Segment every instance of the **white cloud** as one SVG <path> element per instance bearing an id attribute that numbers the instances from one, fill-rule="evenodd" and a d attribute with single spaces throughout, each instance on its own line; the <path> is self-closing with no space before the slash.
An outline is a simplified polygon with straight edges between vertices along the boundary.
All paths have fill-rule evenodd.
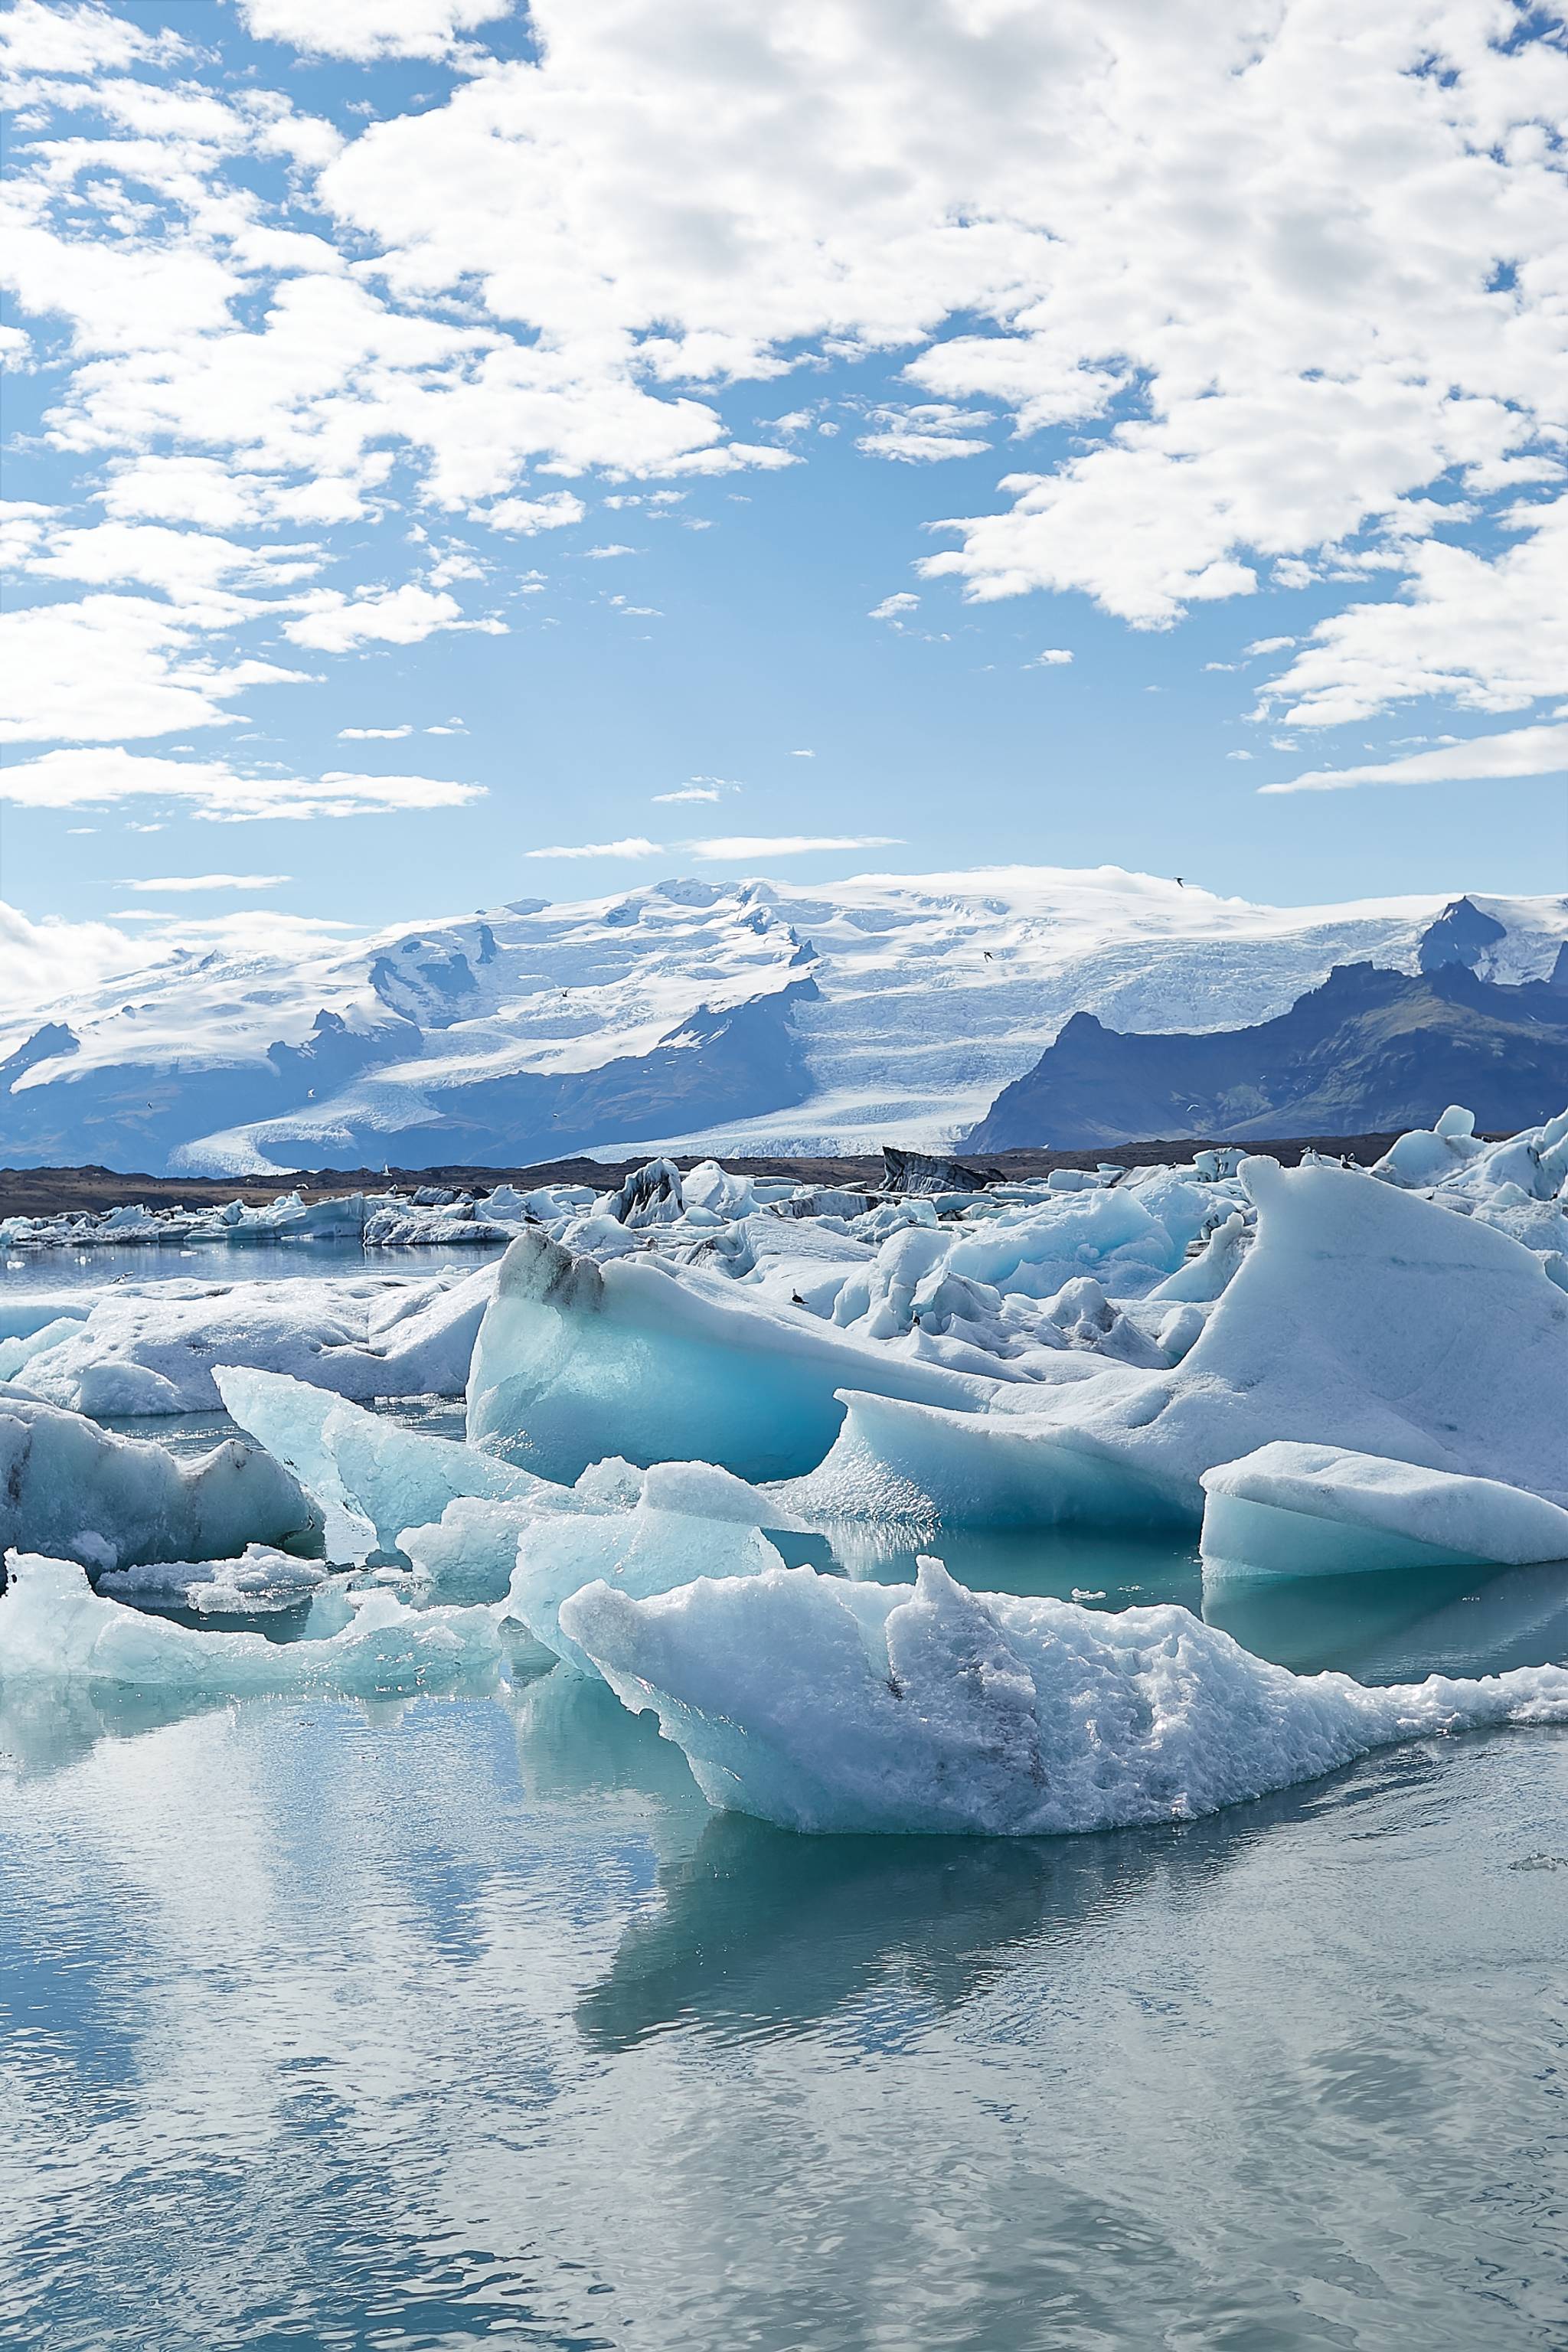
<path id="1" fill-rule="evenodd" d="M 543 530 L 571 526 L 582 520 L 587 510 L 583 500 L 572 492 L 557 491 L 535 499 L 513 498 L 504 499 L 483 510 L 474 509 L 470 519 L 504 532 L 531 535 Z"/>
<path id="2" fill-rule="evenodd" d="M 363 728 L 347 727 L 338 730 L 338 740 L 402 740 L 414 732 L 412 724 L 405 724 L 386 728 Z M 450 729 L 426 729 L 426 732 L 452 732 Z"/>
<path id="3" fill-rule="evenodd" d="M 973 437 L 973 429 L 993 423 L 990 412 L 961 410 L 945 402 L 879 408 L 873 413 L 876 430 L 858 437 L 857 447 L 871 456 L 910 463 L 925 463 L 984 453 L 992 446 L 986 439 Z"/>
<path id="4" fill-rule="evenodd" d="M 921 601 L 918 595 L 909 592 L 898 592 L 888 596 L 868 612 L 868 617 L 878 620 L 897 620 L 917 609 Z"/>
<path id="5" fill-rule="evenodd" d="M 1431 696 L 1469 709 L 1505 712 L 1561 691 L 1568 668 L 1568 498 L 1516 511 L 1517 543 L 1495 560 L 1433 539 L 1408 551 L 1408 578 L 1404 593 L 1394 600 L 1355 603 L 1320 623 L 1266 694 L 1263 707 L 1294 726 L 1328 726 L 1365 719 L 1403 700 Z"/>
<path id="6" fill-rule="evenodd" d="M 976 447 L 979 430 L 1096 429 L 981 490 L 925 570 L 982 602 L 1042 589 L 1085 593 L 1138 627 L 1165 627 L 1193 604 L 1318 581 L 1357 593 L 1383 572 L 1409 587 L 1392 605 L 1359 602 L 1295 650 L 1300 706 L 1318 724 L 1430 691 L 1479 709 L 1522 709 L 1555 657 L 1547 567 L 1445 544 L 1447 485 L 1457 479 L 1484 524 L 1500 501 L 1561 480 L 1554 370 L 1568 195 L 1546 125 L 1568 109 L 1568 61 L 1553 26 L 1487 0 L 1289 0 L 1261 12 L 1141 0 L 938 1 L 911 13 L 862 0 L 815 0 L 737 19 L 733 0 L 684 0 L 676 35 L 660 0 L 532 0 L 528 55 L 497 58 L 468 44 L 506 12 L 497 0 L 243 0 L 251 29 L 320 54 L 455 58 L 458 85 L 347 140 L 258 86 L 159 88 L 143 78 L 175 45 L 101 7 L 19 2 L 0 23 L 0 41 L 24 75 L 98 75 L 88 133 L 21 142 L 4 253 L 25 313 L 65 322 L 79 359 L 47 427 L 64 454 L 123 467 L 145 487 L 105 494 L 111 520 L 186 521 L 209 530 L 353 519 L 408 495 L 451 510 L 549 503 L 521 490 L 539 476 L 696 478 L 800 462 L 788 448 L 735 443 L 702 390 L 870 353 L 905 360 L 910 398 L 868 415 L 871 453 L 930 463 Z M 253 159 L 288 157 L 310 211 L 260 192 Z M 1473 595 L 1499 613 L 1468 651 L 1451 626 Z M 777 427 L 837 429 L 799 400 Z M 1371 614 L 1427 608 L 1405 633 Z"/>
<path id="7" fill-rule="evenodd" d="M 694 803 L 717 803 L 721 795 L 719 788 L 710 785 L 692 783 L 679 789 L 651 796 L 654 804 L 667 804 Z"/>
<path id="8" fill-rule="evenodd" d="M 148 797 L 193 803 L 192 814 L 209 821 L 241 822 L 267 818 L 305 819 L 458 806 L 483 796 L 483 787 L 416 776 L 376 777 L 331 771 L 316 780 L 281 775 L 247 776 L 219 760 L 184 760 L 133 752 L 116 747 L 55 751 L 0 771 L 0 800 L 24 806 L 59 809 Z"/>
<path id="9" fill-rule="evenodd" d="M 848 836 L 792 835 L 714 837 L 683 843 L 679 846 L 686 853 L 705 861 L 728 861 L 792 856 L 822 851 L 843 851 L 899 845 L 898 836 Z"/>
<path id="10" fill-rule="evenodd" d="M 790 756 L 797 758 L 811 759 L 816 756 L 815 751 L 811 749 L 799 749 L 791 751 Z"/>
<path id="11" fill-rule="evenodd" d="M 37 922 L 0 900 L 0 1056 L 10 1050 L 42 1019 L 61 1017 L 74 993 L 89 991 L 110 975 L 133 968 L 142 960 L 142 947 L 104 922 L 74 922 L 51 917 Z"/>
<path id="12" fill-rule="evenodd" d="M 45 5 L 45 0 L 16 0 L 0 24 L 0 63 L 16 73 L 68 76 L 87 75 L 150 61 L 173 61 L 184 52 L 184 43 L 170 29 L 149 34 L 125 18 L 86 0 L 75 5 Z"/>
<path id="13" fill-rule="evenodd" d="M 632 836 L 611 842 L 569 845 L 557 845 L 523 852 L 524 856 L 532 859 L 556 859 L 641 858 L 661 853 L 661 845 L 643 837 Z"/>
<path id="14" fill-rule="evenodd" d="M 316 0 L 239 0 L 247 28 L 254 37 L 290 44 L 307 52 L 363 61 L 380 58 L 437 58 L 448 54 L 459 35 L 470 32 L 509 13 L 513 0 L 331 0 L 325 7 Z"/>
<path id="15" fill-rule="evenodd" d="M 1233 761 L 1251 761 L 1255 756 L 1250 751 L 1244 749 L 1238 749 L 1228 751 L 1226 755 L 1226 759 Z"/>
<path id="16" fill-rule="evenodd" d="M 318 590 L 300 601 L 306 608 L 300 616 L 284 624 L 283 634 L 294 643 L 328 652 L 342 652 L 372 641 L 403 645 L 419 643 L 437 631 L 478 629 L 491 634 L 505 634 L 505 624 L 494 619 L 467 620 L 456 599 L 445 592 L 432 592 L 411 583 L 351 598 L 335 590 Z"/>
<path id="17" fill-rule="evenodd" d="M 0 617 L 0 741 L 101 741 L 132 740 L 237 722 L 220 705 L 250 686 L 302 680 L 304 674 L 256 659 L 242 659 L 222 668 L 196 646 L 203 622 L 161 603 L 125 595 L 96 594 L 77 602 L 23 608 Z"/>
<path id="18" fill-rule="evenodd" d="M 1027 666 L 1052 667 L 1070 665 L 1074 659 L 1074 653 L 1068 649 L 1053 647 L 1045 649 Z"/>
<path id="19" fill-rule="evenodd" d="M 1258 788 L 1263 795 L 1333 791 L 1363 785 L 1414 785 L 1451 781 L 1498 781 L 1568 774 L 1568 722 L 1536 725 L 1441 746 L 1389 761 L 1306 772 L 1288 782 L 1274 782 Z"/>
<path id="20" fill-rule="evenodd" d="M 591 560 L 605 560 L 634 554 L 639 551 L 629 545 L 621 543 L 605 543 L 594 546 L 583 551 Z"/>
<path id="21" fill-rule="evenodd" d="M 253 891 L 268 889 L 290 883 L 294 878 L 288 874 L 258 875 L 207 874 L 199 876 L 168 877 L 125 880 L 119 886 L 137 893 L 190 893 L 218 890 Z"/>

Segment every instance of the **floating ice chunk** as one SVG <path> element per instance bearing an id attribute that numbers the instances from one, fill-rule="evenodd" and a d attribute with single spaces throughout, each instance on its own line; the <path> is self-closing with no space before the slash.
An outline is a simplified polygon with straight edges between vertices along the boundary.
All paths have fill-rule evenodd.
<path id="1" fill-rule="evenodd" d="M 597 1668 L 560 1624 L 560 1606 L 584 1585 L 599 1580 L 641 1599 L 705 1577 L 744 1578 L 784 1567 L 778 1552 L 756 1527 L 732 1518 L 707 1518 L 651 1507 L 646 1498 L 632 1512 L 538 1520 L 522 1529 L 508 1601 L 509 1612 L 574 1672 L 591 1676 Z"/>
<path id="2" fill-rule="evenodd" d="M 928 1559 L 913 1592 L 781 1569 L 742 1579 L 700 1580 L 645 1600 L 595 1582 L 561 1604 L 561 1622 L 631 1710 L 654 1710 L 711 1803 L 802 1831 L 1036 1835 L 1187 1819 L 1327 1773 L 1378 1746 L 1489 1724 L 1568 1721 L 1568 1670 L 1544 1666 L 1485 1679 L 1369 1689 L 1338 1674 L 1302 1678 L 1259 1660 L 1178 1607 L 1137 1609 L 1112 1615 L 1058 1601 L 970 1593 Z"/>
<path id="3" fill-rule="evenodd" d="M 462 1281 L 392 1285 L 384 1277 L 224 1284 L 165 1283 L 100 1297 L 89 1315 L 24 1366 L 21 1383 L 48 1402 L 96 1413 L 176 1412 L 216 1409 L 217 1399 L 210 1370 L 215 1362 L 242 1364 L 300 1377 L 354 1399 L 462 1392 L 475 1336 L 489 1296 L 495 1269 L 486 1268 Z"/>
<path id="4" fill-rule="evenodd" d="M 212 1562 L 165 1562 L 110 1571 L 98 1578 L 96 1589 L 101 1596 L 142 1604 L 157 1603 L 184 1606 L 207 1615 L 254 1614 L 282 1611 L 310 1600 L 328 1581 L 331 1572 L 324 1566 L 290 1556 L 269 1547 L 252 1544 L 238 1559 Z"/>
<path id="5" fill-rule="evenodd" d="M 1177 1368 L 1141 1377 L 1088 1359 L 1086 1379 L 995 1391 L 988 1412 L 975 1414 L 856 1397 L 843 1437 L 803 1493 L 805 1507 L 838 1515 L 879 1511 L 900 1492 L 923 1497 L 921 1513 L 954 1525 L 1085 1524 L 1112 1526 L 1199 1518 L 1201 1473 L 1281 1438 L 1341 1447 L 1503 1483 L 1568 1505 L 1563 1399 L 1568 1393 L 1568 1299 L 1536 1257 L 1498 1231 L 1351 1171 L 1322 1167 L 1289 1171 L 1254 1157 L 1243 1171 L 1259 1207 L 1258 1238 Z"/>
<path id="6" fill-rule="evenodd" d="M 379 1545 L 391 1549 L 403 1528 L 439 1518 L 453 1497 L 529 1498 L 542 1483 L 525 1471 L 462 1444 L 414 1432 L 320 1389 L 285 1375 L 222 1365 L 215 1367 L 214 1379 L 227 1411 L 324 1502 L 370 1523 Z"/>
<path id="7" fill-rule="evenodd" d="M 1138 1196 L 1121 1188 L 1104 1189 L 1091 1177 L 1089 1191 L 1050 1194 L 1035 1204 L 961 1230 L 952 1241 L 947 1262 L 952 1273 L 988 1284 L 1005 1293 L 1020 1293 L 1037 1299 L 1049 1298 L 1074 1277 L 1089 1272 L 1119 1296 L 1138 1296 L 1180 1264 L 1184 1248 Z"/>
<path id="8" fill-rule="evenodd" d="M 24 1336 L 0 1338 L 0 1381 L 10 1381 L 16 1380 L 32 1358 L 51 1349 L 75 1335 L 80 1318 L 61 1314 Z"/>
<path id="9" fill-rule="evenodd" d="M 1202 1543 L 1205 1576 L 1280 1574 L 1292 1576 L 1487 1563 L 1509 1566 L 1568 1559 L 1568 1509 L 1489 1478 L 1458 1475 L 1329 1446 L 1276 1442 L 1203 1474 L 1205 1500 Z"/>
<path id="10" fill-rule="evenodd" d="M 437 1520 L 399 1529 L 395 1545 L 410 1561 L 420 1593 L 445 1601 L 493 1604 L 505 1601 L 514 1574 L 521 1538 L 540 1514 L 538 1505 L 531 1500 L 458 1496 L 447 1503 Z M 569 1502 L 571 1490 L 555 1489 Z"/>
<path id="11" fill-rule="evenodd" d="M 921 1527 L 1007 1528 L 1075 1524 L 1112 1528 L 1179 1527 L 1197 1523 L 1200 1498 L 1183 1481 L 1143 1467 L 1121 1432 L 1108 1441 L 1094 1429 L 1047 1419 L 1043 1412 L 966 1413 L 847 1391 L 845 1428 L 823 1464 L 789 1489 L 797 1508 L 825 1518 L 897 1520 Z M 1129 1379 L 1142 1396 L 1149 1384 L 1118 1368 L 1092 1382 L 1097 1393 L 1108 1376 L 1116 1395 Z"/>
<path id="12" fill-rule="evenodd" d="M 603 1266 L 567 1252 L 538 1229 L 526 1232 L 509 1248 L 476 1344 L 468 1392 L 468 1438 L 559 1480 L 571 1479 L 612 1446 L 636 1462 L 702 1457 L 749 1478 L 777 1477 L 805 1469 L 826 1454 L 843 1416 L 835 1392 L 846 1385 L 978 1410 L 992 1393 L 992 1383 L 855 1343 L 801 1310 L 751 1297 L 723 1278 L 687 1268 L 679 1276 L 649 1256 L 614 1260 Z"/>
<path id="13" fill-rule="evenodd" d="M 0 1550 L 47 1550 L 98 1570 L 163 1560 L 232 1559 L 254 1540 L 310 1556 L 321 1550 L 321 1517 L 283 1465 L 235 1438 L 194 1462 L 181 1462 L 157 1444 L 112 1435 L 84 1418 L 11 1392 L 0 1396 Z"/>
<path id="14" fill-rule="evenodd" d="M 1474 1114 L 1459 1106 L 1451 1106 L 1436 1119 L 1432 1129 L 1415 1129 L 1400 1136 L 1372 1171 L 1384 1180 L 1403 1186 L 1424 1187 L 1444 1183 L 1484 1149 L 1474 1134 Z"/>
<path id="15" fill-rule="evenodd" d="M 176 1625 L 95 1594 L 79 1565 L 26 1553 L 12 1559 L 9 1589 L 0 1599 L 0 1681 L 82 1679 L 136 1685 L 142 1691 L 215 1696 L 327 1690 L 371 1696 L 447 1687 L 495 1669 L 503 1656 L 495 1612 L 489 1609 L 412 1611 L 388 1591 L 371 1591 L 359 1600 L 352 1622 L 330 1638 L 276 1643 L 257 1633 L 195 1630 Z"/>
<path id="16" fill-rule="evenodd" d="M 1150 1298 L 1163 1301 L 1208 1303 L 1217 1299 L 1239 1267 L 1249 1236 L 1246 1217 L 1237 1209 L 1211 1232 L 1201 1254 L 1183 1265 L 1150 1293 Z"/>
<path id="17" fill-rule="evenodd" d="M 676 1222 L 683 1213 L 684 1199 L 680 1172 L 669 1160 L 658 1158 L 632 1172 L 605 1203 L 605 1213 L 628 1228 L 637 1229 Z"/>

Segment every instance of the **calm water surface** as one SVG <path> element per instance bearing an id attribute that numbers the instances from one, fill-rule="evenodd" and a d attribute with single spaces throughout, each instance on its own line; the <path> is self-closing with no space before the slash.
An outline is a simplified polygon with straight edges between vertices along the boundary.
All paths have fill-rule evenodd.
<path id="1" fill-rule="evenodd" d="M 1450 2352 L 1568 2347 L 1568 1735 L 1545 1729 L 1417 1744 L 1201 1824 L 1061 1841 L 804 1840 L 707 1809 L 678 1753 L 601 1690 L 552 1674 L 508 1691 L 385 1706 L 260 1700 L 183 1713 L 100 1690 L 0 1696 L 0 2344 L 59 2352 L 205 2352 L 520 2346 L 642 2352 L 1266 2352 L 1298 2347 Z M 1266 1655 L 1386 1679 L 1568 1656 L 1568 1568 L 1420 1580 L 1376 1576 L 1211 1593 L 1210 1614 Z M 1036 1538 L 938 1548 L 975 1584 L 1203 1606 L 1195 1562 L 1164 1548 Z M 892 1549 L 859 1568 L 907 1575 L 913 1559 Z"/>

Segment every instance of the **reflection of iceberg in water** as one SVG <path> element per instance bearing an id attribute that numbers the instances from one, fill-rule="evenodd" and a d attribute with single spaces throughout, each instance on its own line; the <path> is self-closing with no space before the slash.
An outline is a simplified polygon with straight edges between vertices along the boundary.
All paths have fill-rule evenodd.
<path id="1" fill-rule="evenodd" d="M 1414 1680 L 1428 1674 L 1480 1676 L 1559 1662 L 1568 1654 L 1568 1561 L 1493 1570 L 1484 1568 L 1375 1572 L 1206 1583 L 1203 1616 L 1252 1652 L 1303 1674 L 1331 1667 L 1373 1684 Z"/>
<path id="2" fill-rule="evenodd" d="M 900 2037 L 919 2030 L 931 2011 L 952 2012 L 1005 1974 L 1026 1944 L 1051 1944 L 1100 1922 L 1159 1877 L 1179 1902 L 1181 1887 L 1237 1863 L 1271 1827 L 1313 1801 L 1307 1792 L 1263 1799 L 1226 1819 L 1142 1832 L 1037 1840 L 854 1837 L 807 1839 L 735 1812 L 713 1815 L 694 1847 L 660 1869 L 658 1910 L 627 1927 L 608 1973 L 579 2003 L 576 2022 L 591 2048 L 621 2051 L 671 2028 L 692 2027 L 734 2038 L 794 2036 L 883 1992 L 896 2000 Z M 887 2019 L 868 2029 L 885 2041 Z"/>

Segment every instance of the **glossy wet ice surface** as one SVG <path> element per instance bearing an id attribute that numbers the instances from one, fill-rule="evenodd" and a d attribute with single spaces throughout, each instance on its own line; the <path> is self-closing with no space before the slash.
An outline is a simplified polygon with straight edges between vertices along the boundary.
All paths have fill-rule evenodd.
<path id="1" fill-rule="evenodd" d="M 6 1780 L 0 1851 L 0 2343 L 70 2352 L 521 2345 L 691 2352 L 927 2352 L 927 2347 L 1560 2347 L 1567 2337 L 1568 1738 L 1545 1730 L 1426 1743 L 1375 1757 L 1330 1780 L 1182 1828 L 1055 1841 L 804 1840 L 707 1810 L 678 1754 L 601 1689 L 552 1675 L 510 1694 L 392 1706 L 258 1702 L 162 1719 L 136 1700 L 79 1693 L 0 1705 Z M 1568 1570 L 1470 1580 L 1468 1600 L 1359 1589 L 1363 1617 L 1341 1631 L 1368 1673 L 1446 1641 L 1465 1668 L 1563 1654 Z M 1292 1589 L 1252 1622 L 1282 1650 L 1331 1646 L 1329 1599 Z"/>

